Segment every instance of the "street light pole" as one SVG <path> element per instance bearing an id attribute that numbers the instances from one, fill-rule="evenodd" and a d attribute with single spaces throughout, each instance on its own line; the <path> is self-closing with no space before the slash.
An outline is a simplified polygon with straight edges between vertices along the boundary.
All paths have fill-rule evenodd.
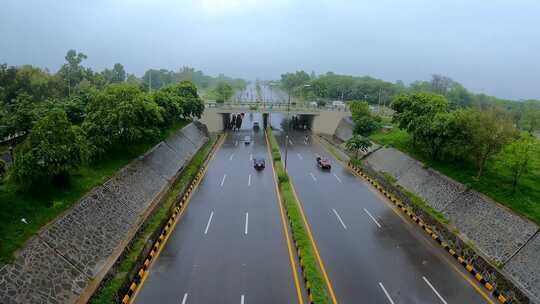
<path id="1" fill-rule="evenodd" d="M 287 127 L 285 139 L 285 159 L 284 163 L 285 171 L 287 171 L 288 149 L 288 145 L 290 128 L 290 122 L 289 118 L 290 114 L 290 99 L 291 101 L 290 94 L 290 90 L 289 88 L 288 94 L 287 113 Z"/>

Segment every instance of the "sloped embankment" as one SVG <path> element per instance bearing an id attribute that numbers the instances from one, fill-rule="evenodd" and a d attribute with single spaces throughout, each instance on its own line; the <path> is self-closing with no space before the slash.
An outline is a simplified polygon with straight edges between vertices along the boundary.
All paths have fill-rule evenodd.
<path id="1" fill-rule="evenodd" d="M 167 191 L 184 166 L 208 139 L 204 126 L 193 123 L 188 125 L 141 157 L 132 162 L 104 184 L 93 189 L 72 208 L 42 229 L 40 233 L 31 239 L 17 255 L 14 263 L 6 265 L 0 269 L 0 303 L 73 303 L 83 294 L 96 287 L 103 277 L 156 204 Z"/>

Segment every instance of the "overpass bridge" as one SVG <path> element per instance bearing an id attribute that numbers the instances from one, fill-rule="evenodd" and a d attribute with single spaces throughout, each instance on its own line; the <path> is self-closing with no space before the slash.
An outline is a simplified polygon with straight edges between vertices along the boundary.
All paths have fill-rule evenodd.
<path id="1" fill-rule="evenodd" d="M 206 124 L 210 132 L 217 132 L 225 129 L 226 123 L 229 119 L 231 114 L 238 113 L 262 113 L 265 121 L 272 114 L 284 115 L 288 113 L 292 116 L 297 116 L 305 118 L 309 123 L 309 127 L 314 133 L 327 134 L 334 134 L 341 120 L 352 115 L 347 107 L 323 107 L 299 104 L 297 103 L 268 103 L 254 102 L 226 103 L 220 104 L 211 102 L 206 104 L 205 110 L 200 120 L 202 123 Z"/>

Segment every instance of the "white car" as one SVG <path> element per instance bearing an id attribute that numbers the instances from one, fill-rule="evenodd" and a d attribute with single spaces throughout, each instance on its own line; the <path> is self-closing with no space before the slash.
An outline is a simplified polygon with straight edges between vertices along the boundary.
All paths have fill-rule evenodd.
<path id="1" fill-rule="evenodd" d="M 244 138 L 244 142 L 247 146 L 248 145 L 251 143 L 251 137 L 249 136 L 245 136 Z"/>

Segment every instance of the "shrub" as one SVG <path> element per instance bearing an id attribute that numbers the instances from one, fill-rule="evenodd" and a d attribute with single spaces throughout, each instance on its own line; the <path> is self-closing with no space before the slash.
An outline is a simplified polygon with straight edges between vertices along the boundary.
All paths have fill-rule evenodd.
<path id="1" fill-rule="evenodd" d="M 2 179 L 6 172 L 6 166 L 5 162 L 1 159 L 0 160 L 0 180 Z"/>

